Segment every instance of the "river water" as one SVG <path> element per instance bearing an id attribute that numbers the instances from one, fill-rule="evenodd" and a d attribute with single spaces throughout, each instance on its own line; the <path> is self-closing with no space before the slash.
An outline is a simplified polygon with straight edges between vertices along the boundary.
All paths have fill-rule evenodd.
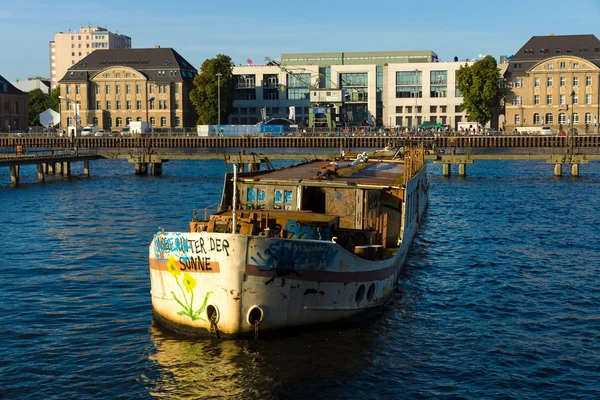
<path id="1" fill-rule="evenodd" d="M 152 320 L 147 259 L 149 242 L 159 226 L 167 230 L 186 230 L 193 209 L 219 202 L 224 170 L 223 161 L 171 162 L 164 165 L 164 177 L 134 177 L 131 163 L 104 160 L 91 163 L 92 178 L 50 179 L 44 184 L 37 184 L 34 167 L 23 167 L 21 187 L 11 189 L 8 168 L 0 169 L 0 216 L 4 233 L 0 245 L 0 315 L 0 399 L 162 398 L 269 399 L 558 398 L 600 398 L 600 163 L 581 166 L 581 178 L 553 178 L 553 166 L 538 162 L 479 162 L 468 166 L 467 177 L 441 177 L 441 166 L 430 164 L 430 205 L 393 299 L 383 312 L 358 324 L 245 340 L 183 339 L 164 330 Z M 81 174 L 82 165 L 73 165 L 73 174 Z"/>

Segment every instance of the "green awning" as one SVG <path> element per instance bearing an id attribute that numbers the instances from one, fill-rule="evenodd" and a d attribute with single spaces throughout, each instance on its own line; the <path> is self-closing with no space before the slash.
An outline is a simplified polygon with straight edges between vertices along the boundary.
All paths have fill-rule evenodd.
<path id="1" fill-rule="evenodd" d="M 441 128 L 443 124 L 439 123 L 435 123 L 430 121 L 426 121 L 417 127 L 426 129 L 433 128 Z"/>

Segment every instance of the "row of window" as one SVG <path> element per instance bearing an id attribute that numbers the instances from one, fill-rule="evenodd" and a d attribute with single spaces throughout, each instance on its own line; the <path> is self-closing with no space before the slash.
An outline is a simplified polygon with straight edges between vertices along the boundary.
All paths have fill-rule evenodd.
<path id="1" fill-rule="evenodd" d="M 514 105 L 524 105 L 523 101 L 522 96 L 515 95 L 517 96 L 513 96 L 511 104 Z M 559 105 L 567 105 L 566 98 L 567 98 L 565 94 L 561 94 L 559 97 Z M 585 105 L 592 105 L 592 94 L 585 94 Z M 553 105 L 553 95 L 546 95 L 546 105 Z M 572 104 L 579 104 L 579 96 L 576 94 L 572 94 Z M 536 105 L 541 105 L 540 100 L 540 95 L 534 95 L 534 99 L 533 104 Z"/>
<path id="2" fill-rule="evenodd" d="M 165 110 L 169 109 L 167 100 L 158 100 L 158 110 Z M 132 109 L 132 101 L 128 99 L 125 103 L 125 109 L 130 110 Z M 180 109 L 180 104 L 179 99 L 175 99 L 174 102 L 173 109 Z M 105 110 L 111 110 L 112 101 L 105 101 Z M 142 107 L 142 101 L 137 99 L 136 104 L 136 109 L 141 111 Z M 116 110 L 120 110 L 123 109 L 121 101 L 117 100 L 115 106 L 116 104 Z M 149 109 L 151 110 L 155 109 L 155 100 L 149 101 Z M 97 100 L 96 103 L 96 109 L 101 110 L 102 108 L 101 101 Z"/>
<path id="3" fill-rule="evenodd" d="M 285 116 L 289 115 L 289 107 L 265 107 L 267 115 L 272 116 L 278 116 L 285 115 Z M 249 116 L 257 115 L 257 107 L 241 107 L 239 108 L 233 108 L 231 114 L 234 115 L 251 115 Z M 296 115 L 305 114 L 309 114 L 310 107 L 305 107 L 295 106 L 295 111 Z"/>
<path id="4" fill-rule="evenodd" d="M 130 117 L 125 118 L 125 120 L 121 117 L 117 117 L 115 120 L 116 124 L 115 127 L 120 127 L 129 125 L 133 119 Z M 105 121 L 105 125 L 110 128 L 113 127 L 113 119 L 109 116 Z M 160 127 L 167 127 L 167 117 L 160 117 Z M 174 126 L 179 127 L 181 123 L 180 121 L 180 117 L 174 117 Z M 156 118 L 151 116 L 150 121 L 151 126 L 156 126 Z M 99 120 L 96 116 L 92 120 L 93 124 L 98 126 Z M 67 125 L 71 126 L 73 122 L 72 118 L 68 116 L 67 121 Z M 137 117 L 135 121 L 142 121 L 142 117 Z M 126 125 L 123 125 L 124 120 Z"/>
<path id="5" fill-rule="evenodd" d="M 533 124 L 535 125 L 554 124 L 554 116 L 551 112 L 544 115 L 537 114 L 536 112 L 533 116 Z M 570 120 L 570 116 L 564 113 L 558 113 L 558 124 L 566 124 Z M 592 124 L 592 114 L 587 112 L 584 116 L 584 124 Z M 578 113 L 572 113 L 573 124 L 580 124 L 580 118 Z M 517 114 L 514 117 L 514 124 L 517 125 L 521 124 L 521 115 Z"/>
<path id="6" fill-rule="evenodd" d="M 148 89 L 150 94 L 154 94 L 155 90 L 155 86 L 159 94 L 167 94 L 169 85 L 166 84 L 164 85 L 148 85 Z M 142 86 L 139 84 L 135 84 L 135 94 L 142 94 Z M 128 84 L 124 86 L 126 94 L 131 94 L 132 86 Z M 122 94 L 121 85 L 117 84 L 115 87 L 115 94 Z M 80 94 L 81 90 L 80 85 L 74 85 L 74 94 Z M 95 94 L 101 94 L 101 87 L 98 83 L 94 88 Z M 173 87 L 173 91 L 175 94 L 179 93 L 179 85 L 174 83 Z M 105 94 L 111 94 L 111 85 L 105 85 Z M 66 94 L 68 95 L 72 93 L 71 85 L 66 85 Z"/>
<path id="7" fill-rule="evenodd" d="M 513 88 L 519 88 L 524 87 L 522 78 L 514 78 L 513 81 Z M 592 87 L 592 76 L 585 76 L 585 82 L 587 87 Z M 535 76 L 534 81 L 534 87 L 539 88 L 541 85 L 541 78 Z M 553 87 L 553 77 L 546 77 L 546 87 Z M 567 78 L 565 77 L 559 77 L 559 84 L 561 87 L 565 87 Z M 575 87 L 579 86 L 579 77 L 572 77 L 572 86 Z"/>
<path id="8" fill-rule="evenodd" d="M 438 106 L 436 105 L 431 105 L 429 112 L 432 113 L 437 113 L 438 111 L 441 113 L 446 113 L 449 106 L 443 105 Z M 396 106 L 396 113 L 401 115 L 404 111 L 408 114 L 412 114 L 414 109 L 413 106 Z M 459 105 L 455 105 L 454 110 L 455 113 L 462 113 L 461 107 Z M 422 106 L 416 106 L 416 112 L 421 114 L 422 110 Z"/>
<path id="9" fill-rule="evenodd" d="M 549 49 L 547 48 L 540 48 L 539 53 L 542 54 L 549 54 Z M 589 48 L 587 47 L 580 47 L 579 50 L 581 53 L 585 53 L 589 52 Z M 534 54 L 534 50 L 532 49 L 524 49 L 524 53 L 527 54 Z M 555 54 L 558 54 L 556 55 L 562 54 L 562 49 L 555 49 Z M 572 49 L 569 48 L 565 50 L 565 54 L 572 54 Z M 595 52 L 600 52 L 600 48 L 595 48 Z"/>

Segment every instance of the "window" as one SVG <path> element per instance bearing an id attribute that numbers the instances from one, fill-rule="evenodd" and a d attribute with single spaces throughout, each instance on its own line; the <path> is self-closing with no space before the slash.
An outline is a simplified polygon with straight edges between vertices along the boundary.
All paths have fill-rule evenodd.
<path id="1" fill-rule="evenodd" d="M 585 116 L 585 123 L 587 124 L 591 124 L 592 120 L 591 115 L 591 113 L 586 113 Z"/>
<path id="2" fill-rule="evenodd" d="M 110 101 L 106 101 L 106 110 L 111 110 L 111 103 Z"/>
<path id="3" fill-rule="evenodd" d="M 552 95 L 547 95 L 546 98 L 546 104 L 548 105 L 552 105 L 553 103 Z"/>
<path id="4" fill-rule="evenodd" d="M 154 93 L 154 85 L 149 85 L 149 93 L 152 94 Z"/>
<path id="5" fill-rule="evenodd" d="M 180 117 L 175 117 L 175 126 L 178 127 L 179 127 L 181 123 L 180 122 Z"/>
<path id="6" fill-rule="evenodd" d="M 586 76 L 586 86 L 592 86 L 592 77 L 590 76 Z"/>
<path id="7" fill-rule="evenodd" d="M 561 94 L 559 97 L 559 104 L 562 105 L 566 104 L 565 98 L 566 99 L 564 94 Z"/>
<path id="8" fill-rule="evenodd" d="M 537 77 L 535 78 L 534 79 L 534 87 L 539 88 L 540 86 L 540 79 L 541 78 Z"/>
<path id="9" fill-rule="evenodd" d="M 565 124 L 566 122 L 566 114 L 564 113 L 559 113 L 558 118 L 558 123 L 561 124 Z"/>
<path id="10" fill-rule="evenodd" d="M 573 77 L 573 85 L 574 87 L 579 85 L 579 78 L 577 77 Z"/>
<path id="11" fill-rule="evenodd" d="M 99 85 L 95 85 L 95 94 L 100 94 L 100 87 Z"/>
<path id="12" fill-rule="evenodd" d="M 540 103 L 540 96 L 538 95 L 534 95 L 534 105 L 539 105 Z"/>
<path id="13" fill-rule="evenodd" d="M 122 77 L 121 76 L 119 72 L 117 72 L 116 74 L 115 72 L 115 77 L 118 78 Z"/>
<path id="14" fill-rule="evenodd" d="M 116 109 L 119 110 L 121 109 L 121 101 L 117 100 L 116 103 Z"/>
<path id="15" fill-rule="evenodd" d="M 139 110 L 141 109 L 141 104 L 142 104 L 141 100 L 137 100 L 136 103 L 136 109 Z"/>
<path id="16" fill-rule="evenodd" d="M 120 94 L 121 92 L 120 85 L 116 85 L 116 94 Z"/>
<path id="17" fill-rule="evenodd" d="M 161 127 L 166 127 L 167 125 L 167 118 L 165 117 L 161 117 L 160 124 Z"/>
<path id="18" fill-rule="evenodd" d="M 149 109 L 154 109 L 155 105 L 154 107 L 155 100 L 151 100 L 150 102 L 149 100 Z"/>
<path id="19" fill-rule="evenodd" d="M 562 61 L 560 62 L 559 63 L 559 69 L 565 69 L 566 67 L 566 63 Z"/>
<path id="20" fill-rule="evenodd" d="M 573 98 L 573 102 L 574 106 L 575 104 L 579 104 L 578 99 L 578 95 L 576 94 L 574 94 L 572 100 Z"/>
<path id="21" fill-rule="evenodd" d="M 139 84 L 136 84 L 136 94 L 140 94 L 141 92 L 141 88 Z"/>
<path id="22" fill-rule="evenodd" d="M 94 117 L 92 120 L 93 124 L 97 126 L 98 124 L 98 117 Z"/>
<path id="23" fill-rule="evenodd" d="M 592 95 L 590 94 L 586 94 L 585 104 L 592 104 Z"/>
<path id="24" fill-rule="evenodd" d="M 574 62 L 573 65 L 573 69 L 578 69 L 579 67 L 579 63 Z"/>
<path id="25" fill-rule="evenodd" d="M 573 124 L 579 124 L 579 115 L 578 113 L 574 113 L 573 116 Z"/>
<path id="26" fill-rule="evenodd" d="M 536 125 L 540 124 L 540 114 L 536 113 L 533 116 L 533 121 L 534 125 Z"/>
<path id="27" fill-rule="evenodd" d="M 521 119 L 519 114 L 516 114 L 514 117 L 514 124 L 516 125 L 520 124 Z"/>
<path id="28" fill-rule="evenodd" d="M 101 109 L 101 102 L 102 101 L 98 100 L 96 102 L 96 109 L 99 110 Z"/>
<path id="29" fill-rule="evenodd" d="M 175 99 L 175 109 L 179 109 L 180 107 L 179 99 Z"/>
<path id="30" fill-rule="evenodd" d="M 126 109 L 129 110 L 131 109 L 131 100 L 127 100 L 126 103 Z"/>
<path id="31" fill-rule="evenodd" d="M 552 87 L 553 85 L 553 79 L 552 77 L 548 77 L 547 80 L 547 87 Z"/>
<path id="32" fill-rule="evenodd" d="M 553 65 L 552 63 L 548 63 L 547 65 L 547 69 L 549 69 L 549 70 L 553 69 Z"/>
<path id="33" fill-rule="evenodd" d="M 560 77 L 560 86 L 562 87 L 566 86 L 566 77 Z"/>
<path id="34" fill-rule="evenodd" d="M 116 125 L 117 127 L 121 127 L 122 125 L 122 119 L 121 117 L 117 117 L 116 120 Z"/>
<path id="35" fill-rule="evenodd" d="M 522 103 L 522 97 L 520 96 L 513 96 L 512 105 L 521 105 Z"/>
<path id="36" fill-rule="evenodd" d="M 179 86 L 178 84 L 174 84 L 174 93 L 179 93 Z"/>
<path id="37" fill-rule="evenodd" d="M 521 88 L 522 86 L 522 79 L 520 78 L 516 78 L 514 79 L 513 80 L 513 88 Z"/>
<path id="38" fill-rule="evenodd" d="M 105 85 L 105 92 L 106 94 L 110 94 L 111 93 L 110 91 L 110 87 L 109 85 Z"/>
<path id="39" fill-rule="evenodd" d="M 545 117 L 545 120 L 546 124 L 552 124 L 553 122 L 553 114 L 551 113 L 547 113 Z"/>
<path id="40" fill-rule="evenodd" d="M 126 125 L 130 125 L 130 124 L 132 120 L 132 119 L 131 117 L 127 117 L 126 120 Z"/>
<path id="41" fill-rule="evenodd" d="M 126 94 L 130 94 L 131 93 L 131 89 L 130 85 L 126 85 L 125 87 L 126 91 Z"/>

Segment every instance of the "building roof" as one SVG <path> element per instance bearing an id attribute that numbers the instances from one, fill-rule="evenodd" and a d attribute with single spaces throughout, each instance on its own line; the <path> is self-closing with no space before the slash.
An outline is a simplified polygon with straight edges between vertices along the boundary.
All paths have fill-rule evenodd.
<path id="1" fill-rule="evenodd" d="M 363 52 L 340 52 L 318 53 L 295 53 L 281 54 L 281 65 L 309 65 L 309 64 L 321 66 L 342 65 L 355 65 L 372 64 L 379 65 L 399 63 L 429 62 L 438 61 L 437 54 L 430 50 L 413 50 L 409 51 L 385 51 Z"/>
<path id="2" fill-rule="evenodd" d="M 600 41 L 594 34 L 585 34 L 581 35 L 563 35 L 533 36 L 510 60 L 511 67 L 509 68 L 509 72 L 515 71 L 514 64 L 517 63 L 521 64 L 521 72 L 526 71 L 536 64 L 548 58 L 558 56 L 576 56 L 590 61 L 599 66 L 600 66 Z"/>
<path id="3" fill-rule="evenodd" d="M 20 90 L 10 83 L 10 82 L 0 75 L 0 94 L 24 95 L 27 96 L 27 93 L 24 92 Z"/>
<path id="4" fill-rule="evenodd" d="M 49 93 L 50 81 L 45 79 L 34 78 L 30 78 L 26 80 L 18 80 L 11 83 L 17 88 L 25 92 L 29 92 L 33 90 L 38 89 L 47 94 Z"/>
<path id="5" fill-rule="evenodd" d="M 156 47 L 157 48 L 127 49 L 110 49 L 98 51 L 94 51 L 77 63 L 70 67 L 65 75 L 59 82 L 85 82 L 98 72 L 109 67 L 120 66 L 130 67 L 145 74 L 149 80 L 159 82 L 166 82 L 181 81 L 194 78 L 198 73 L 192 65 L 173 49 Z M 177 71 L 176 76 L 170 74 L 171 71 Z"/>

